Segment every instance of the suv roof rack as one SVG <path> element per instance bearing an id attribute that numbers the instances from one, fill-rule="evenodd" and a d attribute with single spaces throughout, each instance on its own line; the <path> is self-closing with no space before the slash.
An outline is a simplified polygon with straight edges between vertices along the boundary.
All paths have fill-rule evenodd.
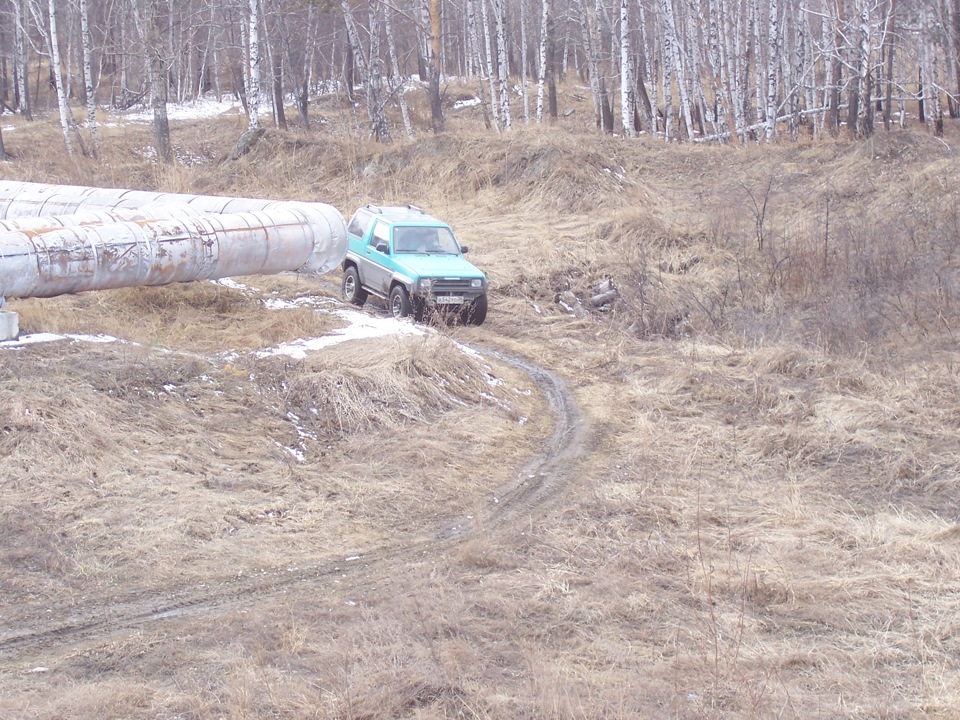
<path id="1" fill-rule="evenodd" d="M 371 212 L 377 214 L 381 214 L 400 211 L 406 211 L 417 214 L 426 215 L 425 211 L 418 206 L 412 204 L 408 204 L 405 206 L 381 206 L 368 203 L 364 207 Z"/>

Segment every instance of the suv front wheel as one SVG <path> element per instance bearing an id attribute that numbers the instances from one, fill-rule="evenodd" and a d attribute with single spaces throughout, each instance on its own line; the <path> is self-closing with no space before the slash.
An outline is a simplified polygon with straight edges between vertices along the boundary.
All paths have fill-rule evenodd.
<path id="1" fill-rule="evenodd" d="M 351 265 L 344 272 L 342 282 L 342 290 L 343 298 L 348 302 L 359 307 L 363 305 L 368 298 L 368 292 L 361 287 L 358 271 L 356 267 Z"/>
<path id="2" fill-rule="evenodd" d="M 488 303 L 486 293 L 477 297 L 463 308 L 461 312 L 461 318 L 464 323 L 478 326 L 483 324 L 487 315 Z"/>
<path id="3" fill-rule="evenodd" d="M 390 309 L 392 314 L 395 318 L 403 318 L 408 316 L 411 311 L 411 303 L 409 295 L 405 288 L 401 285 L 397 285 L 391 290 L 389 298 Z"/>

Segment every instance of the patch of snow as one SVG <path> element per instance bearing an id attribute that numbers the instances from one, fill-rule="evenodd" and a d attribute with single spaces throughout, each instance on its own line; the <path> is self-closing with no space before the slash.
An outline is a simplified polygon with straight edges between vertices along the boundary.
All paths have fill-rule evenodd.
<path id="1" fill-rule="evenodd" d="M 285 450 L 291 454 L 297 461 L 299 463 L 305 462 L 305 457 L 303 451 L 298 448 L 290 447 L 282 445 L 279 441 L 274 441 L 277 447 L 279 447 Z"/>
<path id="2" fill-rule="evenodd" d="M 229 278 L 222 278 L 212 281 L 216 284 L 226 287 L 243 291 L 249 291 L 249 287 L 228 277 Z"/>
<path id="3" fill-rule="evenodd" d="M 349 310 L 339 310 L 334 313 L 348 321 L 349 326 L 334 330 L 332 334 L 315 338 L 299 339 L 289 343 L 284 343 L 274 348 L 263 350 L 256 353 L 256 357 L 263 357 L 283 355 L 296 359 L 304 359 L 308 352 L 322 349 L 351 340 L 380 337 L 411 335 L 424 335 L 424 329 L 407 320 L 398 320 L 394 318 L 380 318 Z"/>
<path id="4" fill-rule="evenodd" d="M 472 99 L 460 100 L 456 101 L 453 105 L 453 109 L 456 110 L 475 106 L 480 105 L 481 101 L 479 98 L 470 98 Z"/>
<path id="5" fill-rule="evenodd" d="M 239 102 L 233 99 L 219 101 L 214 98 L 201 98 L 191 103 L 167 103 L 167 120 L 174 121 L 207 118 L 229 113 L 243 113 L 242 107 Z M 153 109 L 145 109 L 136 111 L 119 113 L 119 117 L 125 122 L 148 123 L 153 123 Z M 120 123 L 104 123 L 105 126 L 115 126 Z"/>
<path id="6" fill-rule="evenodd" d="M 270 298 L 263 300 L 264 306 L 268 309 L 274 310 L 298 308 L 301 307 L 316 307 L 325 304 L 331 304 L 332 301 L 314 297 L 306 296 L 296 298 L 289 300 L 278 298 Z"/>
<path id="7" fill-rule="evenodd" d="M 122 342 L 122 341 L 114 337 L 106 335 L 89 335 L 67 334 L 37 333 L 35 334 L 24 335 L 19 338 L 20 339 L 0 342 L 0 349 L 5 348 L 14 348 L 32 344 L 47 342 L 52 342 L 62 340 L 69 340 L 77 342 L 105 343 Z"/>

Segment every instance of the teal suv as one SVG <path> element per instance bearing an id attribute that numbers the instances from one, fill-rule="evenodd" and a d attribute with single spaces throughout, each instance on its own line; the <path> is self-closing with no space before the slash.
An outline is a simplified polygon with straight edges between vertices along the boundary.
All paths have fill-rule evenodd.
<path id="1" fill-rule="evenodd" d="M 456 314 L 466 323 L 481 325 L 487 314 L 487 279 L 485 274 L 464 258 L 469 248 L 458 243 L 450 226 L 414 206 L 401 207 L 368 205 L 356 211 L 348 226 L 349 247 L 343 266 L 342 292 L 345 300 L 361 307 L 371 294 L 384 298 L 394 317 L 412 316 L 419 322 L 429 310 Z"/>

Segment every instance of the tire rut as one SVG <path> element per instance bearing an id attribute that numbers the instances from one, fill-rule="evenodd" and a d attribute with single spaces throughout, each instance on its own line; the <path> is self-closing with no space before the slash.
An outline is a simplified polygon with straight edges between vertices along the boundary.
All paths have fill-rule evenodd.
<path id="1" fill-rule="evenodd" d="M 340 590 L 359 588 L 392 565 L 442 554 L 476 535 L 473 519 L 465 516 L 449 519 L 437 525 L 428 533 L 371 551 L 361 556 L 331 559 L 307 565 L 297 563 L 227 580 L 212 586 L 200 585 L 183 592 L 170 594 L 144 593 L 123 599 L 86 608 L 62 619 L 27 629 L 0 628 L 0 658 L 8 660 L 15 656 L 44 648 L 69 646 L 91 638 L 103 639 L 119 632 L 168 619 L 228 610 L 261 599 L 305 593 L 325 582 L 336 580 Z M 491 509 L 481 521 L 486 538 L 491 532 L 504 533 L 532 511 L 543 508 L 562 491 L 572 472 L 573 462 L 581 452 L 585 428 L 575 403 L 563 380 L 555 374 L 527 360 L 485 347 L 470 346 L 471 350 L 510 365 L 528 374 L 545 398 L 553 416 L 553 432 L 535 456 L 519 471 L 515 480 L 493 491 Z"/>

